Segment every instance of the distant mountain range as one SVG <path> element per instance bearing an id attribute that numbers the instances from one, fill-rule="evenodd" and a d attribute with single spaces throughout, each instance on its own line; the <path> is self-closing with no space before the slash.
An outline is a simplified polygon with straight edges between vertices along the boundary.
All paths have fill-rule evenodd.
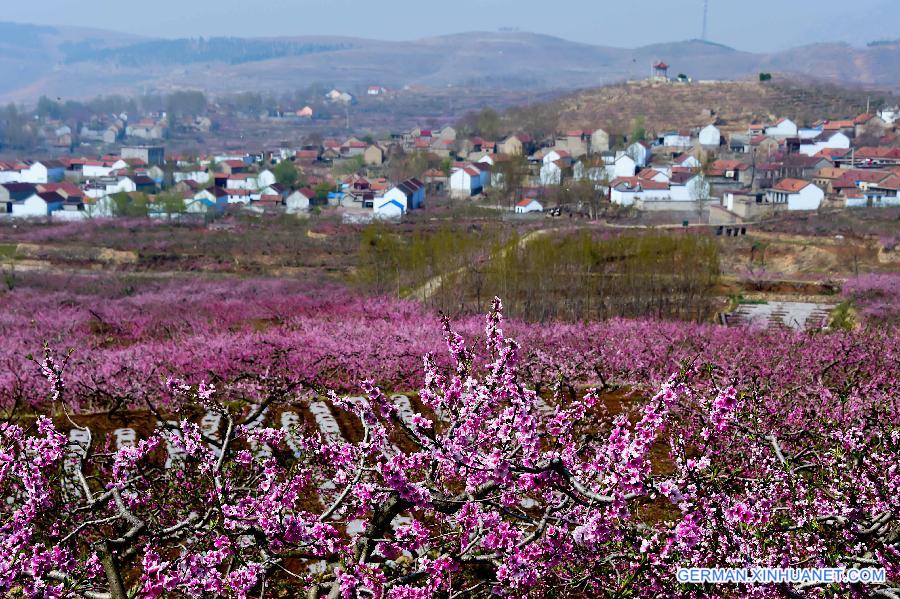
<path id="1" fill-rule="evenodd" d="M 892 90 L 900 89 L 900 43 L 882 41 L 860 49 L 844 44 L 816 44 L 768 54 L 742 52 L 723 45 L 695 40 L 627 49 L 577 43 L 545 35 L 513 32 L 475 32 L 398 42 L 334 36 L 310 36 L 286 38 L 259 38 L 155 39 L 89 29 L 0 23 L 0 101 L 33 102 L 41 95 L 65 99 L 78 99 L 116 93 L 125 95 L 198 88 L 214 94 L 247 91 L 286 92 L 315 83 L 357 89 L 363 85 L 399 86 L 492 86 L 508 89 L 576 89 L 646 77 L 653 61 L 662 60 L 670 65 L 670 75 L 684 74 L 695 79 L 740 79 L 755 76 L 761 71 L 797 77 Z"/>

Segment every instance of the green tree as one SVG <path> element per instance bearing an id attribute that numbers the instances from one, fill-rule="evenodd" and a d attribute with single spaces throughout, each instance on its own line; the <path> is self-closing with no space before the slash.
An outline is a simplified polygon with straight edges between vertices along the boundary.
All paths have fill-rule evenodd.
<path id="1" fill-rule="evenodd" d="M 342 161 L 334 167 L 334 173 L 341 175 L 348 175 L 356 173 L 362 170 L 365 166 L 364 158 L 361 154 Z"/>
<path id="2" fill-rule="evenodd" d="M 645 118 L 643 115 L 639 115 L 632 120 L 631 127 L 631 136 L 629 142 L 642 141 L 646 140 Z"/>
<path id="3" fill-rule="evenodd" d="M 289 187 L 294 187 L 298 182 L 300 174 L 293 161 L 289 160 L 283 160 L 272 168 L 272 172 L 275 176 L 278 183 Z"/>
<path id="4" fill-rule="evenodd" d="M 314 190 L 315 194 L 317 200 L 323 202 L 327 200 L 328 194 L 334 190 L 334 186 L 327 182 L 322 182 L 315 186 Z"/>
<path id="5" fill-rule="evenodd" d="M 185 204 L 183 198 L 174 193 L 163 193 L 156 196 L 153 202 L 153 207 L 156 212 L 161 214 L 165 214 L 171 217 L 177 214 L 185 213 Z"/>
<path id="6" fill-rule="evenodd" d="M 140 194 L 129 194 L 124 192 L 120 192 L 111 196 L 112 202 L 112 211 L 114 216 L 125 217 L 145 217 L 149 215 L 148 204 L 146 197 Z"/>

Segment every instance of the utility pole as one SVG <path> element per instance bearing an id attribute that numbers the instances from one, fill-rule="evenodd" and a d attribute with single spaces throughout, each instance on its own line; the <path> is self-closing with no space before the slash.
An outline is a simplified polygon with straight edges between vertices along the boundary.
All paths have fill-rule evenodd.
<path id="1" fill-rule="evenodd" d="M 702 25 L 702 34 L 701 38 L 703 41 L 707 41 L 707 30 L 708 12 L 708 8 L 709 0 L 704 0 L 703 14 Z"/>

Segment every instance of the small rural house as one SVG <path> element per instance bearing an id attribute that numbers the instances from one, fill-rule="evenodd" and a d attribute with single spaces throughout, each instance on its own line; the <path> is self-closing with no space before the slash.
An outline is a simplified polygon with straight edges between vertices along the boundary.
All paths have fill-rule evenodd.
<path id="1" fill-rule="evenodd" d="M 296 214 L 308 212 L 311 204 L 315 198 L 315 193 L 311 190 L 307 188 L 303 188 L 292 192 L 285 198 L 285 212 L 288 214 Z"/>
<path id="2" fill-rule="evenodd" d="M 824 199 L 824 191 L 811 182 L 798 179 L 787 178 L 780 181 L 766 191 L 766 198 L 769 203 L 776 204 L 786 204 L 788 210 L 817 210 Z"/>
<path id="3" fill-rule="evenodd" d="M 719 128 L 712 124 L 710 124 L 701 129 L 699 133 L 699 142 L 702 146 L 709 147 L 717 147 L 721 144 L 722 136 Z"/>
<path id="4" fill-rule="evenodd" d="M 65 199 L 56 192 L 38 192 L 25 199 L 11 202 L 11 215 L 15 218 L 32 218 L 49 216 L 52 212 L 62 210 Z"/>
<path id="5" fill-rule="evenodd" d="M 375 218 L 384 219 L 399 219 L 406 211 L 403 205 L 395 199 L 385 200 L 384 198 L 380 198 L 373 203 L 374 216 Z"/>
<path id="6" fill-rule="evenodd" d="M 518 202 L 515 207 L 515 213 L 521 214 L 533 212 L 543 212 L 543 206 L 536 199 L 530 198 L 525 198 Z"/>
<path id="7" fill-rule="evenodd" d="M 451 197 L 460 198 L 467 198 L 482 193 L 483 187 L 481 176 L 481 171 L 472 165 L 468 165 L 453 170 L 449 179 Z"/>
<path id="8" fill-rule="evenodd" d="M 789 137 L 796 137 L 798 134 L 798 127 L 794 122 L 787 118 L 781 118 L 773 125 L 766 127 L 764 132 L 765 136 L 781 139 Z"/>

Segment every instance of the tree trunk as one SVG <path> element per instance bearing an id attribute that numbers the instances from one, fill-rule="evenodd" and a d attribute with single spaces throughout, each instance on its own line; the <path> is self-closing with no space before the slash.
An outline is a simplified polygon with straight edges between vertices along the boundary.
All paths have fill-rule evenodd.
<path id="1" fill-rule="evenodd" d="M 110 595 L 111 599 L 127 599 L 128 596 L 125 587 L 120 571 L 119 564 L 108 543 L 104 543 L 100 559 L 108 582 Z"/>

